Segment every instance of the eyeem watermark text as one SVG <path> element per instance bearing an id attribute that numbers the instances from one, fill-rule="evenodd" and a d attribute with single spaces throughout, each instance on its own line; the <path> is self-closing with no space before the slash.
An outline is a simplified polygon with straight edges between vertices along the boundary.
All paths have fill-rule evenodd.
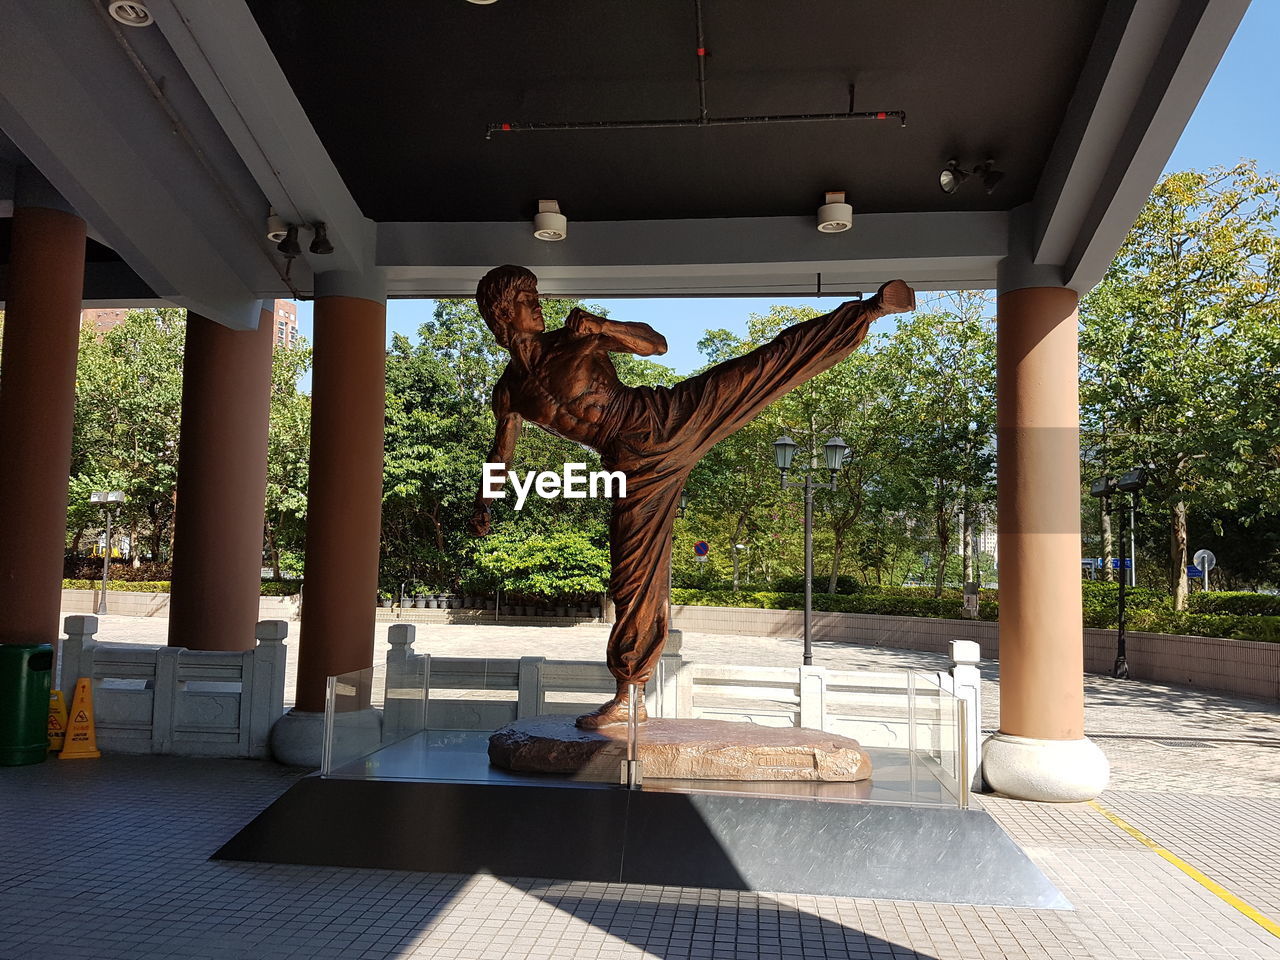
<path id="1" fill-rule="evenodd" d="M 595 471 L 588 473 L 586 463 L 565 463 L 562 474 L 551 471 L 526 471 L 523 478 L 515 471 L 507 471 L 504 464 L 486 462 L 483 467 L 482 496 L 487 499 L 505 498 L 504 485 L 508 477 L 516 492 L 515 510 L 521 510 L 531 490 L 544 499 L 562 497 L 570 499 L 626 497 L 626 475 L 620 471 Z"/>

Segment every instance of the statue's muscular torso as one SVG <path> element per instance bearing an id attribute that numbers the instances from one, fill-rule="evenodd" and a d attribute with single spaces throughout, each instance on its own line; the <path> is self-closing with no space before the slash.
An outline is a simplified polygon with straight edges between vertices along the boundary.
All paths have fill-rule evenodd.
<path id="1" fill-rule="evenodd" d="M 609 354 L 609 338 L 603 335 L 571 336 L 567 330 L 561 329 L 538 336 L 527 358 L 528 369 L 524 371 L 521 359 L 514 356 L 497 383 L 494 400 L 496 410 L 506 408 L 564 438 L 597 449 L 604 439 L 599 433 L 607 412 L 622 392 L 629 389 L 619 379 Z"/>

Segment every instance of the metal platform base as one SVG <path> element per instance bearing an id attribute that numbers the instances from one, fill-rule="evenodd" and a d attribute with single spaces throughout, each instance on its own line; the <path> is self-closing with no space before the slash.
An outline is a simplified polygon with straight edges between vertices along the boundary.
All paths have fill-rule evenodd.
<path id="1" fill-rule="evenodd" d="M 1071 905 L 985 812 L 933 807 L 718 794 L 693 794 L 563 782 L 516 784 L 320 778 L 314 775 L 297 783 L 215 854 L 213 859 L 532 877 L 987 905 L 1069 909 Z"/>

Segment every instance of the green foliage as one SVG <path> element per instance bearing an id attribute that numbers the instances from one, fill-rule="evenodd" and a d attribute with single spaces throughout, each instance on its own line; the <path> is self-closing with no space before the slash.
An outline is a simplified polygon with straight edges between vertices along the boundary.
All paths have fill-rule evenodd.
<path id="1" fill-rule="evenodd" d="M 510 594 L 537 600 L 578 600 L 591 598 L 605 591 L 610 569 L 608 549 L 595 544 L 583 531 L 564 527 L 541 534 L 524 531 L 496 532 L 479 541 L 474 550 L 476 565 L 492 583 Z"/>
<path id="2" fill-rule="evenodd" d="M 1193 613 L 1216 614 L 1229 614 L 1249 616 L 1280 616 L 1280 595 L 1248 593 L 1244 592 L 1211 591 L 1192 593 L 1188 599 L 1188 610 Z"/>
<path id="3" fill-rule="evenodd" d="M 180 422 L 185 311 L 174 309 L 131 310 L 123 323 L 100 336 L 91 329 L 82 330 L 77 371 L 77 389 L 69 500 L 69 524 L 74 552 L 86 530 L 98 530 L 102 524 L 102 512 L 89 506 L 88 495 L 92 490 L 123 490 L 129 499 L 117 519 L 118 529 L 131 531 L 139 538 L 146 538 L 146 551 L 155 560 L 168 553 L 175 500 L 178 432 Z"/>
<path id="4" fill-rule="evenodd" d="M 959 596 L 936 598 L 929 588 L 899 588 L 900 592 L 867 592 L 849 595 L 831 594 L 813 594 L 813 609 L 818 611 L 913 617 L 962 619 L 963 599 Z M 690 605 L 795 610 L 803 610 L 803 593 L 672 590 L 673 603 Z M 979 619 L 993 621 L 997 619 L 997 605 L 993 602 L 980 602 Z"/>
<path id="5" fill-rule="evenodd" d="M 1129 630 L 1175 635 L 1230 638 L 1280 643 L 1280 616 L 1221 613 L 1189 613 L 1172 610 L 1171 598 L 1153 591 L 1137 590 L 1137 602 L 1152 602 L 1152 607 L 1134 606 L 1127 611 L 1126 623 Z M 892 616 L 962 619 L 963 600 L 958 591 L 937 599 L 925 588 L 898 588 L 893 590 L 870 590 L 849 595 L 813 594 L 813 610 Z M 796 610 L 803 610 L 803 593 L 710 591 L 675 589 L 672 593 L 673 603 L 685 605 Z M 1114 628 L 1116 624 L 1114 595 L 1109 608 L 1098 601 L 1103 591 L 1095 591 L 1092 598 L 1086 597 L 1085 626 L 1099 628 Z M 979 606 L 979 620 L 998 621 L 998 605 L 994 591 L 983 591 Z M 1262 597 L 1272 604 L 1240 604 L 1249 609 L 1275 609 L 1276 597 Z M 1257 598 L 1257 595 L 1235 595 L 1244 598 Z"/>
<path id="6" fill-rule="evenodd" d="M 139 581 L 107 580 L 108 591 L 154 593 L 171 593 L 171 581 Z M 269 597 L 288 597 L 297 595 L 301 589 L 301 581 L 296 580 L 262 581 L 260 596 Z M 71 590 L 95 590 L 101 587 L 102 580 L 78 579 L 63 579 L 62 589 Z"/>
<path id="7" fill-rule="evenodd" d="M 297 388 L 300 379 L 311 366 L 312 351 L 305 340 L 299 340 L 293 349 L 275 349 L 273 355 L 264 536 L 265 555 L 276 579 L 280 579 L 285 571 L 302 573 L 307 503 L 311 399 Z"/>
<path id="8" fill-rule="evenodd" d="M 302 589 L 303 581 L 295 579 L 287 579 L 283 580 L 265 580 L 261 582 L 259 595 L 265 597 L 289 597 L 298 595 Z"/>
<path id="9" fill-rule="evenodd" d="M 1137 610 L 1131 617 L 1127 617 L 1127 626 L 1130 630 L 1165 634 L 1191 636 L 1220 637 L 1267 642 L 1280 642 L 1280 617 L 1254 616 L 1235 616 L 1227 614 L 1198 614 L 1167 609 L 1163 610 Z"/>
<path id="10" fill-rule="evenodd" d="M 841 577 L 856 573 L 863 584 L 901 581 L 912 573 L 935 581 L 935 593 L 966 578 L 965 562 L 930 563 L 928 557 L 952 557 L 958 544 L 957 511 L 974 521 L 993 505 L 994 339 L 986 298 L 975 293 L 922 299 L 921 309 L 892 332 L 872 333 L 856 353 L 772 404 L 743 430 L 719 443 L 690 477 L 693 517 L 677 528 L 674 580 L 686 586 L 706 586 L 728 574 L 736 587 L 748 579 L 773 580 L 801 568 L 802 492 L 780 489 L 771 443 L 784 432 L 801 445 L 795 459 L 796 475 L 809 463 L 823 463 L 821 446 L 836 435 L 850 447 L 834 490 L 815 492 L 815 570 L 826 591 L 841 590 Z M 765 344 L 783 328 L 819 315 L 815 309 L 776 306 L 766 315 L 750 316 L 746 338 L 721 329 L 707 332 L 699 347 L 712 364 L 735 357 Z M 710 561 L 696 564 L 690 555 L 691 540 L 708 539 L 713 547 Z M 825 469 L 819 468 L 819 483 L 828 480 Z"/>
<path id="11" fill-rule="evenodd" d="M 108 591 L 154 593 L 170 593 L 170 581 L 137 581 L 107 580 L 107 587 Z M 102 580 L 67 579 L 63 581 L 63 589 L 74 590 L 92 590 L 101 588 Z"/>
<path id="12" fill-rule="evenodd" d="M 1275 513 L 1280 500 L 1280 423 L 1274 414 L 1280 389 L 1280 244 L 1272 224 L 1280 210 L 1280 178 L 1259 174 L 1253 161 L 1231 167 L 1170 174 L 1157 186 L 1102 282 L 1082 301 L 1081 368 L 1082 425 L 1087 477 L 1147 465 L 1153 480 L 1143 495 L 1144 509 L 1164 530 L 1143 527 L 1149 543 L 1169 542 L 1169 578 L 1177 608 L 1186 605 L 1187 516 L 1235 511 L 1247 497 L 1256 513 Z"/>

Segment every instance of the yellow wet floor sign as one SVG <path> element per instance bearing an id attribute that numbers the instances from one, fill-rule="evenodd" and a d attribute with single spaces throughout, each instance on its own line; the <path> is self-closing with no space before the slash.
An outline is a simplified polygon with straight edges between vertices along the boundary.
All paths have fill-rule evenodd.
<path id="1" fill-rule="evenodd" d="M 70 714 L 70 719 L 63 749 L 59 759 L 96 758 L 101 755 L 96 746 L 96 736 L 93 719 L 92 680 L 84 676 L 77 681 Z"/>
<path id="2" fill-rule="evenodd" d="M 50 691 L 48 726 L 49 750 L 58 751 L 63 748 L 68 722 L 68 716 L 64 696 L 61 690 Z"/>

